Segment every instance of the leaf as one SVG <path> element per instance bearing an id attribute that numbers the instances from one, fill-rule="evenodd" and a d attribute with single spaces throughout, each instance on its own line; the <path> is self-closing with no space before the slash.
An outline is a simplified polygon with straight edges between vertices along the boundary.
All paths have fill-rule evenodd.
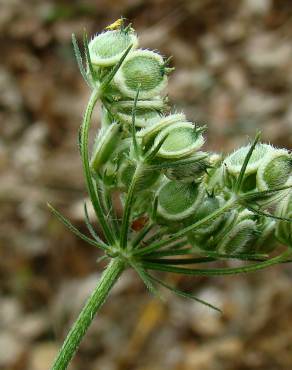
<path id="1" fill-rule="evenodd" d="M 276 220 L 280 220 L 292 223 L 292 218 L 287 218 L 274 215 L 271 214 L 267 212 L 261 211 L 252 207 L 248 205 L 246 205 L 246 208 L 252 212 L 253 212 L 258 215 L 274 219 Z"/>
<path id="2" fill-rule="evenodd" d="M 89 69 L 90 73 L 91 76 L 93 81 L 96 81 L 97 78 L 96 73 L 93 66 L 90 55 L 88 44 L 88 37 L 86 32 L 84 29 L 83 36 L 83 42 L 84 46 L 85 54 L 87 65 Z"/>
<path id="3" fill-rule="evenodd" d="M 237 193 L 240 191 L 244 178 L 245 173 L 248 163 L 257 144 L 260 138 L 260 132 L 258 132 L 255 138 L 253 143 L 250 148 L 246 156 L 239 175 L 235 184 L 235 189 L 233 190 Z"/>
<path id="4" fill-rule="evenodd" d="M 221 253 L 206 251 L 204 251 L 202 256 L 197 258 L 196 263 L 212 262 L 212 261 L 228 259 L 233 259 L 247 261 L 261 261 L 266 259 L 269 256 L 265 254 L 246 254 L 242 253 L 238 254 L 233 254 L 229 255 Z M 187 249 L 182 249 L 168 250 L 153 252 L 151 254 L 143 256 L 143 260 L 148 260 L 153 258 L 167 257 L 181 255 L 193 255 L 194 253 L 193 248 L 185 248 Z"/>
<path id="5" fill-rule="evenodd" d="M 153 252 L 142 257 L 147 258 L 153 258 L 166 257 L 170 256 L 183 255 L 194 254 L 193 248 L 185 248 L 187 249 L 182 249 L 166 250 Z"/>
<path id="6" fill-rule="evenodd" d="M 102 82 L 101 86 L 100 87 L 101 91 L 107 87 L 107 86 L 111 81 L 121 66 L 126 57 L 132 48 L 133 46 L 131 43 L 124 53 L 117 64 L 115 65 L 111 71 L 105 78 Z"/>
<path id="7" fill-rule="evenodd" d="M 161 140 L 156 146 L 157 147 L 151 147 L 149 150 L 146 154 L 144 160 L 149 163 L 150 162 L 154 159 L 156 155 L 168 137 L 169 135 L 170 134 L 166 134 Z M 152 167 L 151 165 L 151 169 L 153 169 Z"/>
<path id="8" fill-rule="evenodd" d="M 178 259 L 172 258 L 150 258 L 146 257 L 148 258 L 143 258 L 143 261 L 148 262 L 152 262 L 158 264 L 179 265 L 192 264 L 208 262 L 216 261 L 216 258 L 208 257 L 204 257 L 184 258 L 176 258 Z"/>
<path id="9" fill-rule="evenodd" d="M 146 272 L 146 274 L 148 277 L 150 279 L 168 289 L 173 292 L 179 296 L 190 299 L 194 300 L 204 305 L 221 313 L 222 313 L 222 310 L 221 310 L 215 306 L 193 295 L 194 294 L 184 292 L 174 287 L 169 285 L 163 281 L 151 275 Z"/>
<path id="10" fill-rule="evenodd" d="M 104 246 L 104 249 L 107 249 L 107 247 L 106 245 L 100 238 L 97 234 L 94 228 L 90 222 L 87 208 L 86 203 L 84 203 L 84 207 L 85 221 L 87 227 L 92 237 L 100 244 Z"/>
<path id="11" fill-rule="evenodd" d="M 156 222 L 157 217 L 158 201 L 158 196 L 155 196 L 152 209 L 151 212 L 151 219 L 154 221 L 152 222 Z"/>
<path id="12" fill-rule="evenodd" d="M 138 265 L 137 264 L 133 264 L 132 266 L 136 271 L 146 286 L 150 292 L 159 298 L 163 300 L 162 296 L 160 294 L 155 286 L 152 282 L 148 277 L 146 271 Z"/>
<path id="13" fill-rule="evenodd" d="M 72 41 L 75 57 L 77 61 L 78 66 L 81 74 L 83 78 L 90 87 L 92 87 L 91 84 L 90 80 L 89 80 L 86 72 L 84 68 L 81 54 L 76 37 L 74 33 L 72 35 Z"/>
<path id="14" fill-rule="evenodd" d="M 106 248 L 102 245 L 93 240 L 82 233 L 66 218 L 50 204 L 48 203 L 47 205 L 52 212 L 65 226 L 77 236 L 88 243 L 96 247 L 98 247 L 102 249 L 104 249 Z"/>
<path id="15" fill-rule="evenodd" d="M 147 269 L 170 272 L 181 274 L 190 275 L 208 276 L 212 276 L 231 275 L 241 273 L 253 272 L 282 262 L 286 256 L 291 254 L 291 250 L 278 256 L 262 262 L 234 268 L 220 268 L 198 269 L 193 269 L 173 266 L 171 265 L 167 265 L 156 263 L 143 262 L 142 266 Z"/>
<path id="16" fill-rule="evenodd" d="M 292 185 L 286 185 L 288 186 L 284 186 L 272 189 L 262 191 L 258 191 L 245 194 L 241 195 L 238 199 L 246 202 L 250 201 L 254 201 L 263 200 L 270 196 L 271 196 L 281 191 L 291 189 L 292 187 Z"/>

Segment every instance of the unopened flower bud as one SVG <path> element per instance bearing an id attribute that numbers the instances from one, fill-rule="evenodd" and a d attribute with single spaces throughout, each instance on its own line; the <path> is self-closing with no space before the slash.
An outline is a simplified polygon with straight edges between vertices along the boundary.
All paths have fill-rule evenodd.
<path id="1" fill-rule="evenodd" d="M 256 221 L 247 218 L 235 224 L 229 232 L 225 236 L 220 242 L 217 247 L 217 250 L 221 253 L 230 253 L 230 254 L 234 253 L 238 254 L 239 253 L 245 253 L 250 252 L 250 248 L 255 240 L 258 234 Z"/>
<path id="2" fill-rule="evenodd" d="M 163 58 L 159 54 L 149 50 L 139 50 L 133 51 L 127 58 L 118 71 L 114 78 L 114 82 L 123 95 L 128 97 L 135 98 L 138 89 L 139 91 L 139 99 L 148 99 L 159 95 L 166 85 L 167 83 L 167 76 L 165 70 Z"/>
<path id="3" fill-rule="evenodd" d="M 292 156 L 287 150 L 281 149 L 275 149 L 270 152 L 264 157 L 259 166 L 257 173 L 257 185 L 258 189 L 262 191 L 279 187 L 287 185 L 289 179 L 292 180 Z"/>
<path id="4" fill-rule="evenodd" d="M 131 44 L 134 49 L 138 46 L 138 39 L 135 33 L 131 29 L 126 32 L 123 30 L 110 30 L 97 35 L 90 41 L 89 46 L 89 50 L 91 61 L 94 65 L 102 67 L 106 67 L 111 66 L 115 64 L 119 61 L 123 54 Z"/>
<path id="5" fill-rule="evenodd" d="M 278 222 L 277 220 L 276 230 L 275 234 L 277 238 L 281 243 L 286 244 L 291 247 L 292 247 L 292 222 L 279 220 Z M 277 213 L 276 214 L 277 216 L 286 218 L 292 220 L 292 193 L 290 190 L 290 194 L 281 201 L 277 209 Z"/>
<path id="6" fill-rule="evenodd" d="M 93 170 L 98 171 L 101 165 L 106 162 L 117 146 L 120 140 L 119 129 L 119 125 L 115 122 L 106 128 L 102 128 L 99 132 L 94 145 L 93 152 L 91 160 L 91 166 Z"/>
<path id="7" fill-rule="evenodd" d="M 160 131 L 177 123 L 186 121 L 186 116 L 182 113 L 175 113 L 177 114 L 172 114 L 165 116 L 160 117 L 151 121 L 149 125 L 137 133 L 137 137 L 141 138 L 144 144 L 146 144 L 153 139 L 158 135 Z"/>
<path id="8" fill-rule="evenodd" d="M 190 122 L 180 122 L 163 129 L 157 136 L 154 142 L 154 147 L 160 143 L 161 141 L 165 139 L 162 145 L 157 154 L 158 157 L 169 158 L 180 158 L 188 156 L 196 152 L 203 146 L 204 142 L 204 138 L 202 135 L 201 130 L 199 130 Z"/>
<path id="9" fill-rule="evenodd" d="M 203 189 L 200 185 L 193 183 L 185 183 L 174 181 L 166 181 L 161 187 L 158 192 L 158 214 L 167 220 L 172 221 L 181 221 L 191 216 L 195 211 L 201 203 L 204 195 Z"/>
<path id="10" fill-rule="evenodd" d="M 143 128 L 148 126 L 154 119 L 159 119 L 161 114 L 165 109 L 165 104 L 163 100 L 159 98 L 155 99 L 149 100 L 138 100 L 137 105 L 135 111 L 135 126 Z M 117 102 L 112 104 L 112 111 L 118 119 L 119 121 L 128 126 L 132 125 L 134 102 L 135 101 L 131 100 Z"/>

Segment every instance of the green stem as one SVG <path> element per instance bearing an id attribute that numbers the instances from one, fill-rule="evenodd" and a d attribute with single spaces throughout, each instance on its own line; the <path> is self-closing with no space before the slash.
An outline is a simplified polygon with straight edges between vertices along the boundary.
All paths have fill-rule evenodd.
<path id="1" fill-rule="evenodd" d="M 110 244 L 114 243 L 113 233 L 108 224 L 105 217 L 99 197 L 97 195 L 92 179 L 89 161 L 88 145 L 89 131 L 91 119 L 94 108 L 97 101 L 100 97 L 100 91 L 96 88 L 92 93 L 90 98 L 85 112 L 80 134 L 80 148 L 83 166 L 88 192 L 92 202 L 95 212 L 105 236 L 107 240 Z"/>
<path id="2" fill-rule="evenodd" d="M 95 289 L 89 298 L 76 321 L 69 332 L 56 358 L 51 370 L 66 370 L 81 341 L 99 308 L 100 308 L 109 294 L 111 289 L 125 268 L 125 263 L 118 259 L 114 259 L 109 264 L 103 273 Z"/>
<path id="3" fill-rule="evenodd" d="M 143 166 L 140 162 L 136 168 L 131 182 L 129 188 L 126 199 L 124 211 L 122 221 L 120 237 L 120 246 L 122 249 L 126 247 L 127 242 L 127 238 L 129 227 L 131 212 L 132 206 L 133 204 L 134 192 L 137 182 L 138 179 L 140 175 L 143 170 Z"/>

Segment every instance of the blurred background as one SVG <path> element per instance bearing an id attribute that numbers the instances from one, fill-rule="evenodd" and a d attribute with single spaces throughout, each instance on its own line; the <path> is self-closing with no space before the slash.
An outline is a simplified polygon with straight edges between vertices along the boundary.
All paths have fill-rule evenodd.
<path id="1" fill-rule="evenodd" d="M 227 152 L 246 142 L 260 128 L 265 141 L 292 149 L 292 0 L 98 0 L 94 1 L 0 0 L 0 174 L 0 370 L 47 370 L 71 323 L 77 315 L 87 296 L 95 285 L 104 264 L 95 264 L 100 252 L 73 237 L 49 212 L 45 202 L 51 202 L 84 231 L 82 206 L 86 194 L 77 147 L 77 133 L 89 92 L 79 73 L 72 53 L 71 33 L 81 36 L 84 28 L 91 34 L 98 32 L 122 15 L 132 21 L 140 36 L 142 47 L 158 49 L 167 56 L 172 55 L 176 71 L 171 75 L 168 92 L 171 102 L 179 109 L 184 109 L 189 118 L 208 126 L 208 148 Z M 124 274 L 86 336 L 72 365 L 71 370 L 248 370 L 292 370 L 292 266 L 282 265 L 254 274 L 220 278 L 206 278 L 168 277 L 173 283 L 224 309 L 223 316 L 192 301 L 185 300 L 165 292 L 166 302 L 161 302 L 150 296 L 135 274 L 130 271 Z"/>

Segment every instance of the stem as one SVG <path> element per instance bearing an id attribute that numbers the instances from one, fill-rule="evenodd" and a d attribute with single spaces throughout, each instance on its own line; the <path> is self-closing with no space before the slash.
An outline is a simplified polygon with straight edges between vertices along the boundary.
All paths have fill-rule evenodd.
<path id="1" fill-rule="evenodd" d="M 139 244 L 144 238 L 151 230 L 154 226 L 154 224 L 150 223 L 147 223 L 139 232 L 135 238 L 132 242 L 132 248 L 134 248 L 138 246 Z"/>
<path id="2" fill-rule="evenodd" d="M 143 166 L 142 164 L 138 164 L 136 168 L 131 182 L 129 188 L 126 199 L 123 217 L 122 219 L 122 223 L 120 235 L 120 246 L 122 249 L 126 247 L 127 242 L 127 238 L 129 227 L 131 212 L 132 207 L 133 203 L 134 191 L 136 186 L 137 180 L 143 170 Z"/>
<path id="3" fill-rule="evenodd" d="M 125 268 L 125 263 L 118 259 L 114 259 L 109 264 L 103 273 L 95 289 L 89 298 L 76 321 L 70 330 L 56 358 L 51 370 L 66 370 L 81 341 L 94 317 L 98 310 L 102 305 L 109 294 L 111 289 Z"/>
<path id="4" fill-rule="evenodd" d="M 90 124 L 91 119 L 94 108 L 97 101 L 100 97 L 100 91 L 96 88 L 92 93 L 87 106 L 81 128 L 80 137 L 80 148 L 83 166 L 88 192 L 92 202 L 95 212 L 100 224 L 106 238 L 109 243 L 113 244 L 114 242 L 113 234 L 105 218 L 100 199 L 97 195 L 95 189 L 92 179 L 89 162 L 88 143 L 89 132 Z"/>

